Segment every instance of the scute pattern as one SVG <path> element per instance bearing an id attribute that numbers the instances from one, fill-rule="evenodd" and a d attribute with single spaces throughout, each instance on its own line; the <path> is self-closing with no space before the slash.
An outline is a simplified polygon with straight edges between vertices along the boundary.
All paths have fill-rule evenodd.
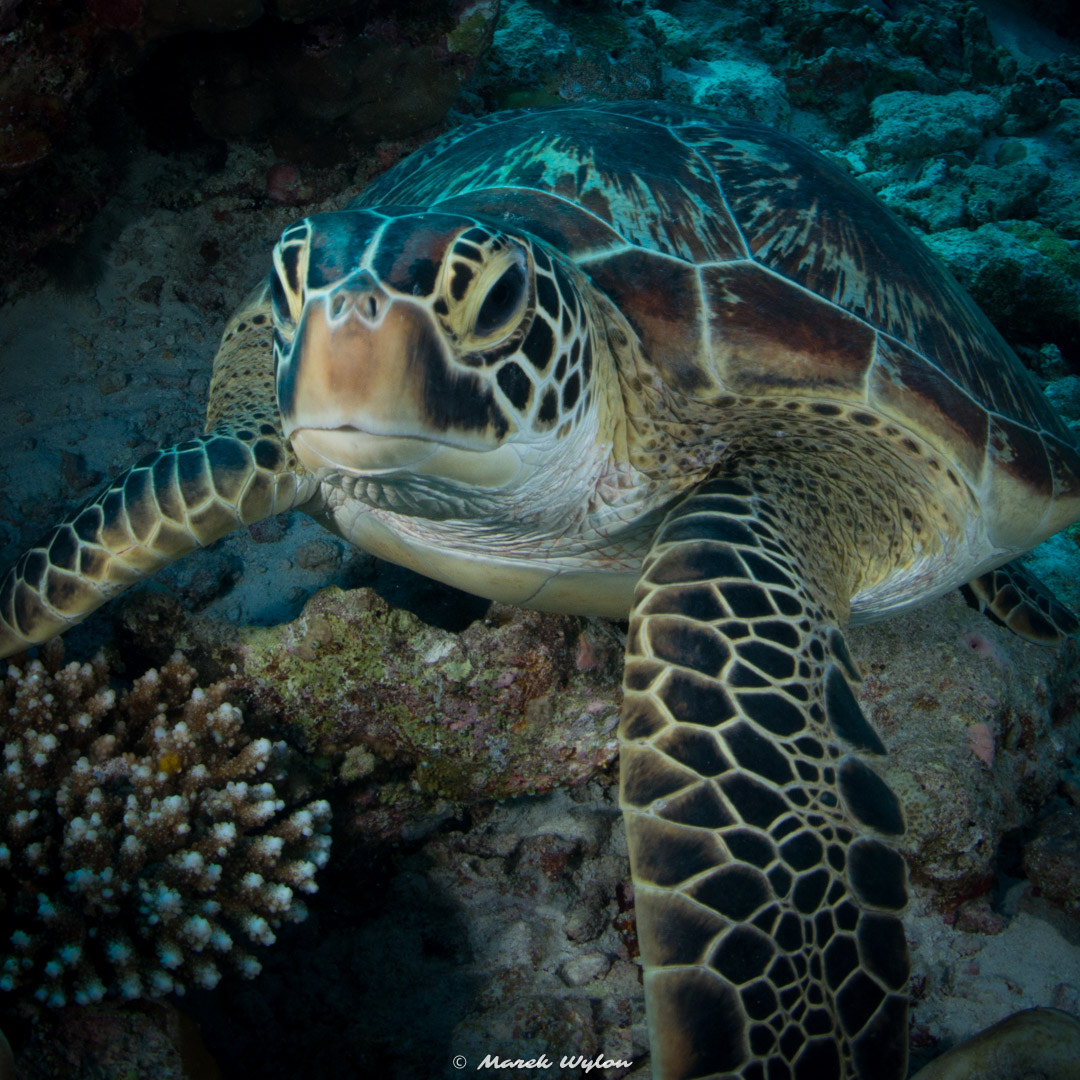
<path id="1" fill-rule="evenodd" d="M 879 1080 L 905 1075 L 907 953 L 898 913 L 905 900 L 903 861 L 880 837 L 903 831 L 901 809 L 883 781 L 850 750 L 881 746 L 852 696 L 835 690 L 844 676 L 836 654 L 853 665 L 827 606 L 811 594 L 782 529 L 761 527 L 784 516 L 770 514 L 749 486 L 726 479 L 703 485 L 670 514 L 659 531 L 636 598 L 628 651 L 635 664 L 649 664 L 650 680 L 626 685 L 627 717 L 648 708 L 649 729 L 625 725 L 623 797 L 638 899 L 638 919 L 657 1074 L 671 1080 L 708 1076 L 816 1079 L 874 1064 L 874 1071 L 857 1074 Z M 725 1005 L 705 1029 L 681 1007 L 694 993 Z M 678 950 L 671 948 L 669 907 L 680 912 Z M 757 689 L 740 689 L 736 673 L 755 672 Z"/>
<path id="2" fill-rule="evenodd" d="M 435 145 L 419 161 L 415 157 L 377 180 L 349 208 L 400 202 L 434 204 L 468 192 L 507 189 L 530 189 L 551 195 L 610 226 L 626 245 L 670 254 L 691 262 L 722 261 L 746 256 L 745 244 L 733 223 L 714 212 L 718 201 L 716 179 L 708 164 L 673 133 L 611 109 L 557 109 L 558 121 L 549 110 L 502 114 L 500 120 L 474 126 Z M 514 141 L 504 139 L 500 127 L 512 121 Z"/>
<path id="3" fill-rule="evenodd" d="M 1080 621 L 1019 563 L 1008 563 L 969 582 L 964 591 L 970 603 L 1023 637 L 1048 644 L 1054 644 L 1080 631 Z"/>
<path id="4" fill-rule="evenodd" d="M 862 319 L 871 326 L 933 358 L 945 376 L 990 411 L 1018 417 L 1052 432 L 1061 424 L 1005 342 L 925 247 L 845 173 L 798 140 L 774 131 L 765 136 L 758 125 L 742 121 L 704 128 L 691 122 L 675 127 L 723 179 L 725 199 L 756 260 Z"/>

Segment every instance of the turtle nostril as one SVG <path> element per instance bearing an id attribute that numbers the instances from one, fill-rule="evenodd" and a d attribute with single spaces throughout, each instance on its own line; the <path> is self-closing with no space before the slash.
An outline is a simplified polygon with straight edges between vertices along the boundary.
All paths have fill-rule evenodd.
<path id="1" fill-rule="evenodd" d="M 361 311 L 369 320 L 374 321 L 378 313 L 378 303 L 376 298 L 373 293 L 369 293 L 363 299 L 361 307 Z"/>
<path id="2" fill-rule="evenodd" d="M 331 317 L 335 319 L 340 317 L 345 305 L 345 297 L 339 293 L 332 298 L 330 306 Z"/>

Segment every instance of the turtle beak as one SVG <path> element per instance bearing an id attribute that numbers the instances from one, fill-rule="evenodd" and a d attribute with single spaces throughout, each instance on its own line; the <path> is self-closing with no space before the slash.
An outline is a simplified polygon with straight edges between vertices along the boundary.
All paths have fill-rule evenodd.
<path id="1" fill-rule="evenodd" d="M 473 372 L 454 372 L 440 334 L 426 308 L 405 297 L 390 295 L 369 271 L 361 270 L 333 289 L 307 298 L 291 346 L 279 350 L 276 393 L 284 429 L 305 467 L 363 474 L 409 472 L 448 476 L 466 472 L 470 482 L 494 487 L 508 481 L 521 465 L 516 453 L 503 454 L 481 407 L 484 391 Z M 486 458 L 477 476 L 477 461 L 465 469 L 462 452 L 470 459 Z M 447 399 L 456 397 L 459 403 L 456 417 Z"/>
<path id="2" fill-rule="evenodd" d="M 420 433 L 423 421 L 415 394 L 415 366 L 427 363 L 446 363 L 425 313 L 411 303 L 392 299 L 367 271 L 362 271 L 327 294 L 312 296 L 305 304 L 288 357 L 279 361 L 277 380 L 279 410 L 287 433 L 306 428 L 325 429 L 351 428 L 376 434 Z"/>

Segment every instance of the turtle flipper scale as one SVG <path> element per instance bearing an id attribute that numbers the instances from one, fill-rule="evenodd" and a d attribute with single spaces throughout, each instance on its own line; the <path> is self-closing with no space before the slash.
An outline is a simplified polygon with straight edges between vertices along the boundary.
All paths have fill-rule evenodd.
<path id="1" fill-rule="evenodd" d="M 170 562 L 245 525 L 298 504 L 310 496 L 309 485 L 295 471 L 289 451 L 278 435 L 220 428 L 198 438 L 150 454 L 105 487 L 18 559 L 0 581 L 0 657 L 8 656 L 70 628 L 116 594 Z"/>
<path id="2" fill-rule="evenodd" d="M 668 515 L 647 558 L 631 615 L 621 736 L 621 797 L 629 839 L 655 1076 L 667 1080 L 707 1077 L 902 1078 L 906 1073 L 908 955 L 899 913 L 906 903 L 906 866 L 890 843 L 905 827 L 897 800 L 860 754 L 884 752 L 848 685 L 857 674 L 830 607 L 800 572 L 795 529 L 785 536 L 780 521 L 741 481 L 719 479 L 705 484 Z"/>

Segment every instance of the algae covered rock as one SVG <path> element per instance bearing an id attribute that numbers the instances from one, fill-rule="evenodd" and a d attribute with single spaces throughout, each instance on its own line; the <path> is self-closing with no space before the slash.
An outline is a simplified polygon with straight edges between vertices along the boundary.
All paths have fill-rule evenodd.
<path id="1" fill-rule="evenodd" d="M 352 805 L 350 831 L 369 837 L 419 835 L 457 807 L 580 783 L 607 774 L 617 752 L 615 736 L 621 695 L 622 640 L 619 628 L 603 621 L 539 613 L 497 604 L 460 633 L 447 632 L 391 606 L 369 589 L 316 593 L 296 620 L 277 627 L 226 627 L 198 617 L 158 622 L 150 599 L 130 617 L 140 638 L 175 641 L 244 695 L 245 714 L 327 764 L 339 783 L 348 786 Z M 991 623 L 954 593 L 928 607 L 850 631 L 851 647 L 863 672 L 860 701 L 889 750 L 879 766 L 907 809 L 908 831 L 903 847 L 915 877 L 943 904 L 983 893 L 992 879 L 1001 836 L 1029 821 L 1055 789 L 1062 754 L 1080 742 L 1080 715 L 1067 709 L 1080 652 L 1072 642 L 1059 651 L 1034 645 Z"/>
<path id="2" fill-rule="evenodd" d="M 783 82 L 764 64 L 754 64 L 732 59 L 720 59 L 705 61 L 691 59 L 686 62 L 682 70 L 665 69 L 665 82 L 671 99 L 711 109 L 730 118 L 750 119 L 781 127 L 788 118 L 790 107 Z"/>
<path id="3" fill-rule="evenodd" d="M 1045 898 L 1075 914 L 1080 912 L 1080 807 L 1064 806 L 1038 823 L 1034 835 L 1026 846 L 1023 857 L 1023 868 L 1029 879 Z"/>
<path id="4" fill-rule="evenodd" d="M 1075 270 L 1076 252 L 1047 228 L 1030 222 L 985 223 L 975 230 L 951 229 L 925 237 L 926 243 L 938 254 L 980 307 L 990 313 L 996 327 L 1014 344 L 1039 345 L 1047 341 L 1075 342 L 1080 330 L 1080 277 Z"/>
<path id="5" fill-rule="evenodd" d="M 578 4 L 556 5 L 528 0 L 503 0 L 498 25 L 479 80 L 481 90 L 498 108 L 557 104 L 568 101 L 613 100 L 663 96 L 661 82 L 661 56 L 654 42 L 655 33 L 650 23 L 646 35 L 641 13 L 604 4 Z"/>
<path id="6" fill-rule="evenodd" d="M 867 157 L 880 164 L 923 158 L 937 154 L 974 147 L 1000 124 L 1004 115 L 1002 107 L 994 96 L 961 90 L 939 95 L 902 90 L 877 96 L 869 106 L 874 129 L 860 141 Z"/>
<path id="7" fill-rule="evenodd" d="M 935 904 L 947 904 L 985 892 L 994 879 L 1002 836 L 1029 822 L 1056 789 L 1063 755 L 1080 740 L 1080 718 L 1074 707 L 1080 651 L 1072 641 L 1059 651 L 1028 643 L 968 607 L 957 592 L 926 608 L 850 632 L 851 648 L 864 674 L 859 700 L 889 750 L 887 757 L 876 763 L 905 808 L 908 828 L 902 846 L 915 883 L 929 889 Z"/>

